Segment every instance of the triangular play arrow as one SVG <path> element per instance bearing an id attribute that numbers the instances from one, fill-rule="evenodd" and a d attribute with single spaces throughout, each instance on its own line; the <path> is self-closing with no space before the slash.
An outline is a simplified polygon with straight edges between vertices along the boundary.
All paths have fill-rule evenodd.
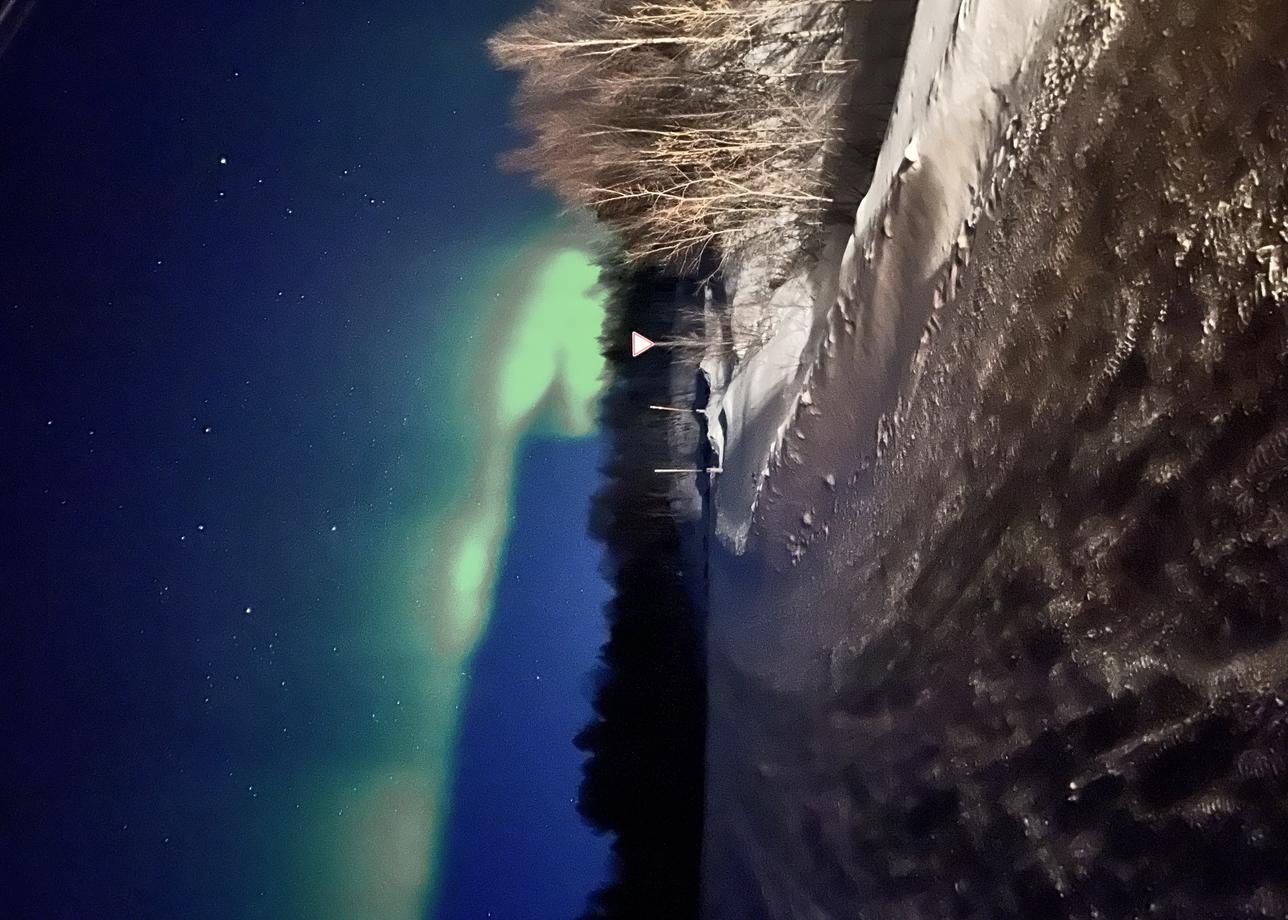
<path id="1" fill-rule="evenodd" d="M 632 331 L 631 336 L 631 345 L 632 357 L 637 357 L 654 346 L 656 343 L 637 332 Z"/>

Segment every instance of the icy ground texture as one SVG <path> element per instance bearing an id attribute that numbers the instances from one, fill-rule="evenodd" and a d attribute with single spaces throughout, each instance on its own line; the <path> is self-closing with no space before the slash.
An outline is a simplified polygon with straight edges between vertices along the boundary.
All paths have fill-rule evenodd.
<path id="1" fill-rule="evenodd" d="M 865 201 L 821 354 L 761 491 L 743 554 L 715 553 L 711 562 L 709 786 L 703 875 L 706 918 L 1179 918 L 1288 917 L 1288 185 L 1288 20 L 1282 0 L 1105 0 L 922 2 L 905 80 L 928 74 L 894 121 L 873 191 Z M 1000 61 L 1015 70 L 970 84 Z M 1001 47 L 997 28 L 1023 45 Z"/>
<path id="2" fill-rule="evenodd" d="M 714 534 L 726 547 L 739 554 L 745 547 L 755 506 L 771 460 L 802 397 L 831 307 L 835 304 L 843 255 L 855 229 L 852 217 L 840 203 L 856 201 L 869 186 L 896 99 L 917 3 L 913 0 L 844 3 L 845 38 L 828 54 L 850 62 L 851 75 L 838 87 L 829 107 L 834 137 L 822 169 L 837 207 L 807 252 L 801 252 L 790 235 L 779 240 L 781 251 L 744 254 L 735 264 L 724 266 L 730 306 L 722 321 L 727 328 L 701 364 L 712 388 L 711 421 L 712 447 L 724 461 L 724 472 L 714 481 Z M 777 278 L 783 253 L 794 254 L 792 271 L 781 284 Z M 808 57 L 790 67 L 802 67 L 819 51 L 807 48 Z"/>

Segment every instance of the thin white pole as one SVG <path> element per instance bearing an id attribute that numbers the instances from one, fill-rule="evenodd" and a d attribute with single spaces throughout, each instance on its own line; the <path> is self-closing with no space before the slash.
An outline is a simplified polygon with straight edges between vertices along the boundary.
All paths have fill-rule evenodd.
<path id="1" fill-rule="evenodd" d="M 656 405 L 651 405 L 647 408 L 655 410 L 681 413 L 691 413 L 706 414 L 706 410 L 702 408 L 680 408 Z"/>

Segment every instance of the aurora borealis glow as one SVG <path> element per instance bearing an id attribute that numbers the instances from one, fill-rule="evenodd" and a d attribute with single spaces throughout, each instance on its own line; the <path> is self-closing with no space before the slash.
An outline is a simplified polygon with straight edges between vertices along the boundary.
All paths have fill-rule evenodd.
<path id="1" fill-rule="evenodd" d="M 452 455 L 436 457 L 434 474 L 449 487 L 430 489 L 386 580 L 406 584 L 382 630 L 391 634 L 432 705 L 420 709 L 420 723 L 408 729 L 420 739 L 415 748 L 321 787 L 315 795 L 311 827 L 298 858 L 318 884 L 305 884 L 314 916 L 340 919 L 356 916 L 405 920 L 421 917 L 432 903 L 442 865 L 462 701 L 469 689 L 470 660 L 492 614 L 497 574 L 511 524 L 518 448 L 535 431 L 545 438 L 582 438 L 592 433 L 602 365 L 598 340 L 603 313 L 596 265 L 566 228 L 549 225 L 514 246 L 487 255 L 488 270 L 461 295 L 466 329 L 452 349 L 453 366 L 440 392 L 427 393 L 434 422 L 451 431 Z M 317 838 L 341 840 L 344 845 L 319 854 L 311 845 Z"/>
<path id="2" fill-rule="evenodd" d="M 473 381 L 468 390 L 491 399 L 466 410 L 460 454 L 467 462 L 447 504 L 428 511 L 422 548 L 427 564 L 415 574 L 408 609 L 429 622 L 429 667 L 442 678 L 434 681 L 440 693 L 456 695 L 466 689 L 455 682 L 484 631 L 492 608 L 496 575 L 510 520 L 517 445 L 535 424 L 548 436 L 583 437 L 591 432 L 603 365 L 598 340 L 604 308 L 598 289 L 598 268 L 585 252 L 565 247 L 564 233 L 555 233 L 518 254 L 502 273 L 496 294 L 498 334 L 480 349 L 498 356 L 493 362 L 472 359 L 466 366 L 487 379 Z M 431 854 L 439 851 L 437 821 L 444 814 L 441 801 L 426 809 Z M 434 729 L 452 735 L 457 728 L 453 720 Z"/>
<path id="3" fill-rule="evenodd" d="M 427 7 L 382 1 L 300 5 L 148 2 L 127 7 L 37 5 L 0 60 L 0 93 L 9 131 L 0 167 L 0 237 L 10 258 L 0 277 L 0 332 L 10 397 L 0 430 L 19 451 L 5 521 L 22 523 L 0 570 L 18 629 L 4 662 L 16 731 L 11 821 L 0 822 L 0 846 L 14 858 L 4 909 L 16 916 L 210 920 L 454 920 L 485 915 L 490 898 L 527 917 L 522 885 L 455 885 L 454 907 L 436 911 L 434 891 L 468 874 L 491 829 L 537 828 L 546 852 L 596 841 L 577 817 L 575 729 L 590 713 L 581 688 L 603 631 L 598 549 L 585 534 L 585 504 L 595 485 L 599 320 L 593 237 L 553 217 L 554 204 L 494 163 L 515 142 L 506 125 L 507 78 L 491 70 L 482 40 L 529 0 Z M 595 850 L 572 872 L 546 874 L 570 906 L 601 880 Z M 545 795 L 507 812 L 487 798 L 518 787 Z M 509 748 L 535 765 L 494 777 Z M 509 617 L 503 636 L 487 629 L 492 613 Z"/>
<path id="4" fill-rule="evenodd" d="M 500 315 L 493 320 L 501 330 L 467 366 L 480 377 L 469 388 L 473 401 L 463 408 L 461 456 L 465 461 L 455 497 L 448 507 L 431 515 L 427 557 L 432 560 L 412 598 L 413 607 L 431 610 L 433 650 L 450 665 L 469 654 L 486 623 L 496 563 L 504 539 L 512 485 L 515 447 L 529 426 L 539 419 L 545 432 L 578 438 L 591 432 L 603 365 L 598 342 L 604 309 L 597 291 L 598 268 L 584 252 L 542 242 L 519 255 L 499 284 L 507 295 L 494 297 Z M 540 409 L 550 410 L 538 419 Z"/>

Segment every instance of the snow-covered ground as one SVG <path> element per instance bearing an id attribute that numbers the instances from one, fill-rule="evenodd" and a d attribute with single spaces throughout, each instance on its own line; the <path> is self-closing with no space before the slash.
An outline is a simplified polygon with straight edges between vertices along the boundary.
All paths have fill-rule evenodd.
<path id="1" fill-rule="evenodd" d="M 916 289 L 949 261 L 957 242 L 977 220 L 985 196 L 980 177 L 996 171 L 995 157 L 1008 155 L 998 142 L 1014 112 L 1008 98 L 1018 92 L 1018 79 L 1039 52 L 1039 39 L 1057 0 L 925 0 L 916 6 L 915 24 L 893 110 L 868 193 L 862 199 L 852 231 L 829 239 L 819 261 L 806 267 L 766 298 L 757 264 L 730 279 L 733 316 L 754 315 L 756 328 L 774 331 L 729 373 L 726 356 L 714 353 L 704 364 L 712 380 L 725 382 L 716 392 L 717 439 L 726 461 L 714 504 L 716 534 L 736 554 L 744 550 L 764 480 L 774 466 L 795 456 L 790 436 L 793 423 L 803 412 L 818 416 L 823 410 L 812 403 L 809 381 L 827 364 L 846 360 L 843 342 L 862 349 L 865 406 L 892 410 L 877 396 L 889 394 L 903 382 L 912 341 L 940 305 Z M 881 34 L 865 41 L 869 54 L 891 54 Z M 866 297 L 863 290 L 876 270 L 884 270 L 879 289 Z M 876 430 L 876 417 L 852 410 L 848 415 Z M 880 238 L 885 237 L 881 266 L 872 264 Z"/>
<path id="2" fill-rule="evenodd" d="M 1210 589 L 1182 578 L 1190 545 L 1149 549 L 1156 534 L 1200 524 L 1156 521 L 1136 482 L 1188 482 L 1222 464 L 1251 456 L 1230 494 L 1246 489 L 1288 442 L 1272 391 L 1274 353 L 1244 355 L 1287 334 L 1265 298 L 1280 297 L 1288 223 L 1284 181 L 1286 41 L 1272 0 L 1249 0 L 1233 11 L 1214 1 L 1117 3 L 1113 0 L 921 0 L 890 125 L 846 245 L 796 280 L 783 302 L 812 297 L 758 351 L 715 373 L 725 468 L 714 484 L 709 599 L 710 703 L 704 899 L 707 918 L 951 915 L 953 898 L 980 905 L 1008 880 L 986 851 L 992 834 L 999 858 L 1033 860 L 1013 870 L 1040 877 L 1041 896 L 1008 888 L 994 903 L 1018 916 L 1114 915 L 1101 908 L 1052 912 L 1061 897 L 1086 895 L 1074 867 L 1107 858 L 1097 842 L 1011 833 L 1009 822 L 1052 822 L 1046 807 L 1108 769 L 1088 762 L 1053 786 L 1045 774 L 1017 778 L 1024 794 L 993 786 L 1017 774 L 1012 752 L 1157 681 L 1174 677 L 1189 699 L 1216 706 L 1227 694 L 1284 688 L 1288 653 L 1210 668 L 1176 656 L 1206 654 L 1175 615 Z M 1270 401 L 1230 445 L 1203 441 L 1234 406 Z M 1278 533 L 1281 510 L 1254 511 L 1265 490 L 1240 505 L 1246 533 Z M 951 839 L 903 829 L 921 813 L 956 809 Z M 1154 573 L 1147 591 L 1123 580 L 1116 552 Z M 1224 493 L 1196 479 L 1191 503 L 1222 503 Z M 954 880 L 951 862 L 966 853 L 982 861 Z M 1153 798 L 1122 805 L 1149 825 Z M 1123 763 L 1128 788 L 1148 767 Z M 1244 544 L 1214 541 L 1214 560 Z M 1173 599 L 1160 610 L 1147 603 L 1148 590 Z M 1130 757 L 1148 757 L 1144 723 L 1136 747 Z M 1101 495 L 1121 496 L 1122 507 L 1105 511 Z M 1256 386 L 1221 383 L 1262 373 Z M 1133 611 L 1122 623 L 1103 610 Z"/>

